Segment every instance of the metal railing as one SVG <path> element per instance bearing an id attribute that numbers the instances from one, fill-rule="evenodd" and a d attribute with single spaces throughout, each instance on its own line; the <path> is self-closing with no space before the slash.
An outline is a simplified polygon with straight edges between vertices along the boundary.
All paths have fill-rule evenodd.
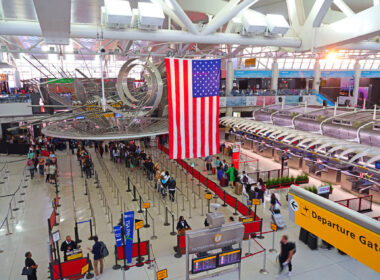
<path id="1" fill-rule="evenodd" d="M 333 201 L 341 205 L 358 212 L 367 212 L 372 211 L 372 195 L 368 195 L 364 196 L 341 200 Z"/>
<path id="2" fill-rule="evenodd" d="M 30 94 L 27 94 L 23 95 L 8 95 L 0 96 L 0 103 L 24 103 L 31 102 L 31 98 Z"/>

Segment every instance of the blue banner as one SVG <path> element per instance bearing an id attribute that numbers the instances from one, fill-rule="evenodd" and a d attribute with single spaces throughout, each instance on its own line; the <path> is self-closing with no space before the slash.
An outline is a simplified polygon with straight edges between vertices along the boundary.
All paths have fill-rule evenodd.
<path id="1" fill-rule="evenodd" d="M 313 78 L 314 76 L 314 70 L 280 70 L 279 73 L 279 78 Z"/>
<path id="2" fill-rule="evenodd" d="M 122 242 L 122 230 L 120 225 L 116 225 L 118 226 L 114 226 L 114 233 L 116 244 L 117 247 L 121 247 L 123 245 Z"/>
<path id="3" fill-rule="evenodd" d="M 272 76 L 272 71 L 270 70 L 234 70 L 234 78 L 271 78 Z"/>
<path id="4" fill-rule="evenodd" d="M 355 76 L 355 71 L 349 70 L 347 71 L 321 71 L 321 77 L 324 78 L 350 78 Z"/>
<path id="5" fill-rule="evenodd" d="M 128 212 L 124 212 L 123 217 L 124 215 L 124 219 L 125 239 L 125 243 L 127 263 L 131 263 L 132 261 L 132 250 L 133 242 L 134 222 L 134 211 L 130 211 Z"/>
<path id="6" fill-rule="evenodd" d="M 380 76 L 380 71 L 361 71 L 361 77 L 364 78 L 379 78 Z"/>

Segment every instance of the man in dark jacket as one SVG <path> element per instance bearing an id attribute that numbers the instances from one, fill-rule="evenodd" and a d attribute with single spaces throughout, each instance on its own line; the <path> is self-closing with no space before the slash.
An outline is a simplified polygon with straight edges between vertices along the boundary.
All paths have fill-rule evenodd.
<path id="1" fill-rule="evenodd" d="M 70 235 L 68 235 L 67 234 L 66 239 L 61 245 L 61 251 L 65 252 L 64 253 L 64 259 L 66 262 L 67 258 L 67 252 L 69 252 L 75 249 L 77 249 L 77 243 L 72 240 Z"/>

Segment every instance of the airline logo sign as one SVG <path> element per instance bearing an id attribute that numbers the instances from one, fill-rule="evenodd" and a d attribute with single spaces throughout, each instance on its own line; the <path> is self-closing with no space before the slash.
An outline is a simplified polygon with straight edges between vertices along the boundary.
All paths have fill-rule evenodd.
<path id="1" fill-rule="evenodd" d="M 376 271 L 380 273 L 380 267 L 379 263 L 380 255 L 380 235 L 325 209 L 293 194 L 289 193 L 289 216 L 295 223 L 354 258 Z"/>

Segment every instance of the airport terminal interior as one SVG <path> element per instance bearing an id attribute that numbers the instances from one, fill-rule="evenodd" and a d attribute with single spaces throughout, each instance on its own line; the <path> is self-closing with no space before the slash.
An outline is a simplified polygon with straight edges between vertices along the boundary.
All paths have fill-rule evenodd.
<path id="1" fill-rule="evenodd" d="M 0 0 L 0 279 L 93 279 L 186 280 L 217 279 L 372 280 L 380 278 L 380 0 L 32 0 Z"/>

